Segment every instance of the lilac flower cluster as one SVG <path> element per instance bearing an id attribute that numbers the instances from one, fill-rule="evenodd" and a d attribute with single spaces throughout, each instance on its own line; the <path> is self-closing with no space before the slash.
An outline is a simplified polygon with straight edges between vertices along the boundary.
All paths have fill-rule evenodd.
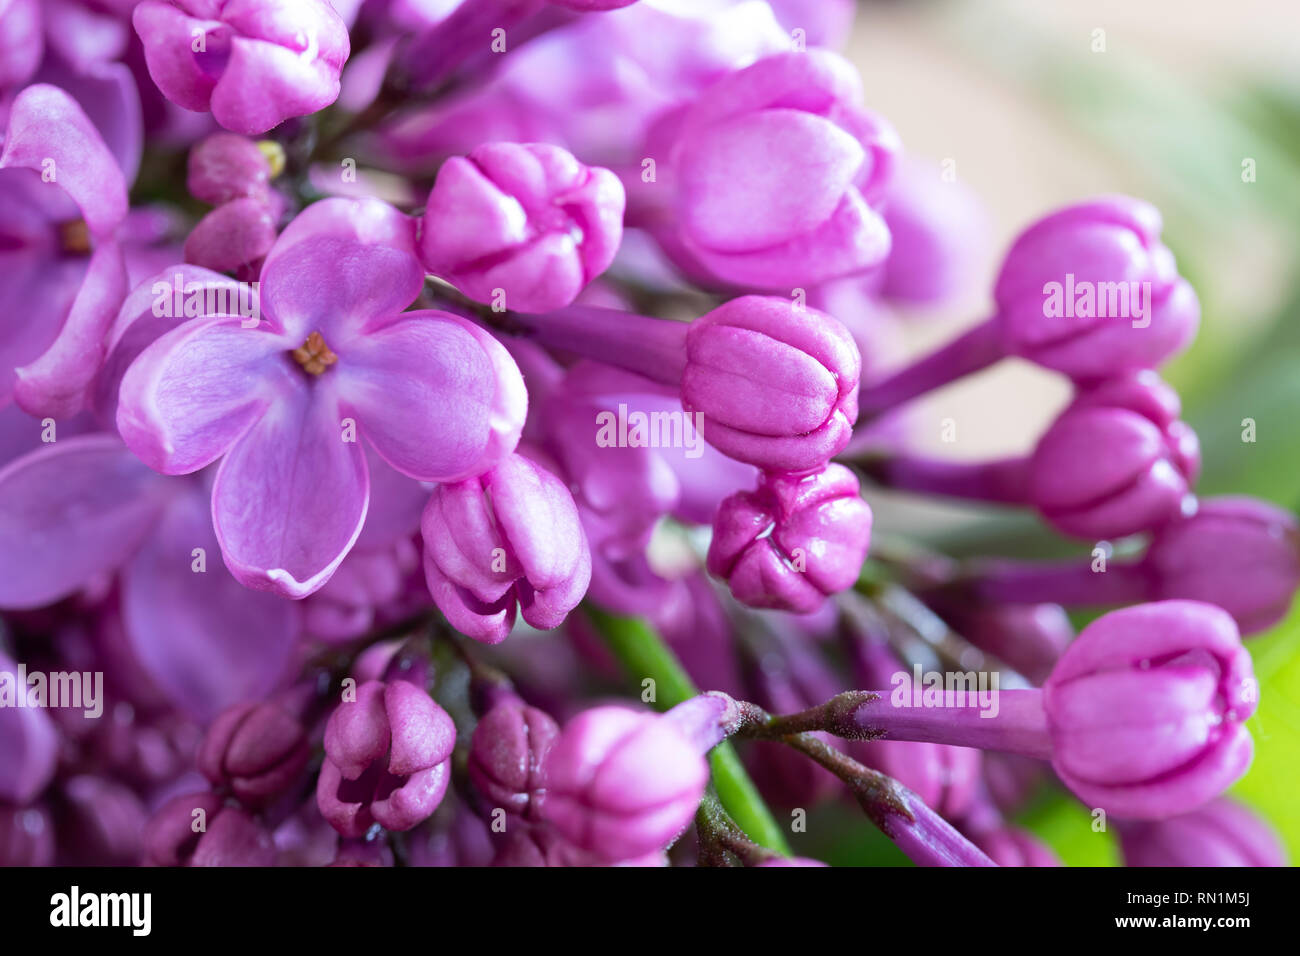
<path id="1" fill-rule="evenodd" d="M 981 227 L 970 196 L 909 156 L 836 47 L 854 11 L 849 0 L 405 2 L 401 0 L 9 0 L 0 14 L 0 864 L 301 865 L 819 865 L 770 813 L 849 797 L 918 865 L 1058 865 L 1054 852 L 1014 817 L 1040 787 L 1055 787 L 1115 821 L 1132 865 L 1269 865 L 1282 855 L 1266 824 L 1222 794 L 1249 768 L 1258 687 L 1243 639 L 1280 621 L 1300 584 L 1300 524 L 1263 500 L 1196 497 L 1201 449 L 1159 367 L 1193 340 L 1200 310 L 1147 202 L 1119 196 L 1083 201 L 1030 223 L 1004 256 L 987 320 L 909 366 L 886 368 L 890 303 L 945 302 L 968 284 Z M 1076 396 L 1024 457 L 957 464 L 910 453 L 896 408 L 1010 356 L 1066 376 Z M 957 561 L 916 547 L 870 550 L 875 487 L 1020 506 L 1087 545 L 1072 562 Z M 1116 607 L 1075 634 L 1063 607 Z M 1099 570 L 1092 542 L 1133 542 Z"/>

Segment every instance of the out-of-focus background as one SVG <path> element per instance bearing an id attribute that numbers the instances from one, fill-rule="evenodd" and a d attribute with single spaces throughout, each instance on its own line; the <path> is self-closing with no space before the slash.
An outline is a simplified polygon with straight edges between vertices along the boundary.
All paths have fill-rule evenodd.
<path id="1" fill-rule="evenodd" d="M 958 304 L 906 317 L 901 349 L 921 353 L 988 314 L 992 281 L 1008 243 L 1029 221 L 1065 203 L 1101 193 L 1124 192 L 1155 202 L 1165 217 L 1165 239 L 1201 298 L 1204 322 L 1194 347 L 1164 371 L 1183 397 L 1185 417 L 1197 430 L 1203 446 L 1202 494 L 1251 493 L 1296 510 L 1300 505 L 1300 4 L 1290 0 L 1237 0 L 1229 4 L 1175 0 L 982 0 L 862 2 L 847 53 L 863 74 L 867 104 L 893 121 L 908 153 L 944 162 L 982 198 L 990 221 L 979 280 Z M 908 414 L 909 438 L 925 450 L 968 459 L 1027 450 L 1070 395 L 1064 380 L 1023 363 L 1010 362 L 934 394 Z M 1261 706 L 1250 724 L 1257 745 L 1255 765 L 1233 792 L 1262 811 L 1285 838 L 1293 861 L 1300 855 L 1300 611 L 1276 630 L 1249 642 L 1262 685 Z M 953 553 L 1064 554 L 1080 551 L 1020 516 L 886 501 L 878 509 L 881 527 L 922 534 Z M 1118 862 L 1113 835 L 1094 833 L 1086 808 L 1062 798 L 1037 805 L 1025 820 L 1075 866 Z M 866 863 L 880 849 L 867 831 L 830 849 L 828 859 Z M 940 443 L 943 419 L 957 422 L 958 441 Z M 1256 441 L 1243 442 L 1244 419 L 1254 420 Z"/>

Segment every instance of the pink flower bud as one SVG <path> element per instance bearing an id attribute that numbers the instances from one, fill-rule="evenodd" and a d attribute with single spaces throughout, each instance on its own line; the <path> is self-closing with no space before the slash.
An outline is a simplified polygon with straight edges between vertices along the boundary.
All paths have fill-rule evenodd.
<path id="1" fill-rule="evenodd" d="M 197 0 L 144 0 L 133 10 L 132 21 L 143 44 L 149 74 L 168 100 L 188 110 L 211 111 L 216 121 L 228 130 L 248 135 L 264 133 L 290 117 L 309 115 L 331 104 L 338 97 L 340 73 L 350 51 L 348 29 L 327 0 L 232 0 L 219 4 Z"/>
<path id="2" fill-rule="evenodd" d="M 469 777 L 484 797 L 494 807 L 501 807 L 510 813 L 530 818 L 537 816 L 546 792 L 546 779 L 542 769 L 546 756 L 560 728 L 546 712 L 526 705 L 516 697 L 497 704 L 480 720 L 473 733 L 468 763 Z"/>
<path id="3" fill-rule="evenodd" d="M 1160 242 L 1161 216 L 1153 206 L 1126 196 L 1109 196 L 1069 206 L 1039 220 L 1019 236 L 1005 258 L 994 291 L 1004 349 L 1081 381 L 1104 379 L 1127 370 L 1157 367 L 1191 342 L 1199 322 L 1199 303 L 1190 285 L 1178 273 L 1172 253 Z"/>
<path id="4" fill-rule="evenodd" d="M 635 858 L 666 847 L 688 826 L 703 794 L 709 775 L 707 762 L 677 724 L 652 714 L 614 705 L 588 709 L 570 721 L 553 744 L 545 764 L 548 793 L 541 813 L 571 843 L 610 862 Z"/>
<path id="5" fill-rule="evenodd" d="M 1119 830 L 1125 865 L 1135 867 L 1278 867 L 1287 865 L 1286 852 L 1278 836 L 1264 820 L 1245 806 L 1223 796 L 1191 812 L 1160 821 L 1144 821 L 1124 824 Z"/>
<path id="6" fill-rule="evenodd" d="M 163 804 L 146 826 L 143 834 L 145 863 L 156 866 L 271 866 L 275 863 L 276 853 L 270 832 L 240 809 L 225 806 L 219 795 L 209 792 L 180 795 Z"/>
<path id="7" fill-rule="evenodd" d="M 264 805 L 289 788 L 298 778 L 308 760 L 310 750 L 300 722 L 275 703 L 250 703 L 230 707 L 219 715 L 209 729 L 198 754 L 198 769 L 215 785 L 226 785 L 242 803 L 252 807 Z"/>
<path id="8" fill-rule="evenodd" d="M 727 581 L 736 599 L 751 606 L 804 612 L 816 611 L 826 596 L 847 589 L 856 581 L 869 546 L 872 518 L 870 506 L 860 497 L 858 480 L 848 468 L 833 462 L 820 471 L 803 474 L 765 474 L 755 491 L 737 493 L 724 501 L 716 517 L 707 562 L 710 573 Z"/>
<path id="9" fill-rule="evenodd" d="M 1028 497 L 1048 522 L 1066 534 L 1093 539 L 1119 537 L 1155 528 L 1196 509 L 1192 488 L 1200 471 L 1200 445 L 1194 432 L 1178 418 L 1180 405 L 1177 394 L 1152 371 L 1144 370 L 1110 380 L 1081 394 L 1044 434 L 1030 460 L 1027 473 Z"/>
<path id="10" fill-rule="evenodd" d="M 861 357 L 851 335 L 840 323 L 826 314 L 777 297 L 744 296 L 730 301 L 692 322 L 686 336 L 686 364 L 680 380 L 683 408 L 703 415 L 703 435 L 711 444 L 729 456 L 767 469 L 797 471 L 818 467 L 847 446 L 857 414 Z"/>
<path id="11" fill-rule="evenodd" d="M 609 266 L 621 241 L 625 191 L 616 176 L 607 169 L 585 166 L 561 147 L 545 144 L 487 143 L 463 157 L 454 157 L 442 165 L 428 200 L 419 246 L 424 265 L 476 301 L 496 305 L 500 299 L 506 308 L 526 312 L 545 312 L 571 304 L 584 287 Z"/>
<path id="12" fill-rule="evenodd" d="M 1226 496 L 1203 500 L 1195 516 L 1168 526 L 1155 536 L 1142 565 L 1152 579 L 1159 598 L 1185 598 L 1212 602 L 1230 612 L 1244 635 L 1266 630 L 1285 616 L 1300 585 L 1300 524 L 1291 512 L 1249 497 Z"/>
<path id="13" fill-rule="evenodd" d="M 1160 819 L 1187 812 L 1218 795 L 1243 774 L 1250 764 L 1254 744 L 1243 722 L 1255 711 L 1259 689 L 1233 619 L 1219 607 L 1194 601 L 1167 601 L 1125 608 L 1097 619 L 1068 647 L 1043 688 L 1043 705 L 1052 742 L 1052 764 L 1060 777 L 1084 802 L 1122 817 Z"/>
<path id="14" fill-rule="evenodd" d="M 342 702 L 327 721 L 324 742 L 326 757 L 317 784 L 317 802 L 323 816 L 345 837 L 361 837 L 376 822 L 391 830 L 408 830 L 429 817 L 441 802 L 450 777 L 449 761 L 455 741 L 455 727 L 447 713 L 420 688 L 402 679 L 386 682 L 368 681 L 357 688 L 355 700 Z"/>
<path id="15" fill-rule="evenodd" d="M 264 194 L 271 178 L 271 169 L 267 156 L 254 141 L 246 137 L 226 132 L 218 132 L 207 137 L 191 149 L 188 159 L 187 187 L 194 197 L 213 206 L 218 206 L 240 198 L 255 198 Z"/>
<path id="16" fill-rule="evenodd" d="M 670 164 L 676 183 L 676 232 L 666 243 L 669 250 L 688 260 L 691 267 L 733 286 L 786 293 L 870 268 L 885 260 L 890 244 L 888 228 L 872 204 L 882 199 L 900 145 L 890 125 L 860 107 L 860 80 L 849 62 L 825 50 L 773 54 L 716 82 L 684 113 L 673 139 Z"/>
<path id="17" fill-rule="evenodd" d="M 485 643 L 499 643 L 511 632 L 517 607 L 525 620 L 534 627 L 548 629 L 559 625 L 585 594 L 591 575 L 591 557 L 571 493 L 554 474 L 522 455 L 513 453 L 481 477 L 436 487 L 422 519 L 426 579 L 435 601 L 457 630 Z"/>

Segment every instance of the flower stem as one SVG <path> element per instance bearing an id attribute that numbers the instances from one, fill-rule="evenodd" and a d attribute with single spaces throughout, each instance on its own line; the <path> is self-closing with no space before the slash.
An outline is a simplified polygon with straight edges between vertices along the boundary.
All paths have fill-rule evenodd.
<path id="1" fill-rule="evenodd" d="M 860 416 L 863 423 L 917 397 L 991 365 L 1003 357 L 996 319 L 991 319 L 980 323 L 939 349 L 881 381 L 862 388 L 859 397 Z"/>
<path id="2" fill-rule="evenodd" d="M 649 677 L 655 681 L 655 707 L 664 711 L 700 693 L 673 652 L 649 625 L 638 619 L 610 615 L 588 605 L 586 611 L 598 634 L 629 676 L 639 678 Z M 723 805 L 734 820 L 757 843 L 786 855 L 791 853 L 784 834 L 744 769 L 734 748 L 725 742 L 712 750 L 709 756 L 714 786 Z"/>

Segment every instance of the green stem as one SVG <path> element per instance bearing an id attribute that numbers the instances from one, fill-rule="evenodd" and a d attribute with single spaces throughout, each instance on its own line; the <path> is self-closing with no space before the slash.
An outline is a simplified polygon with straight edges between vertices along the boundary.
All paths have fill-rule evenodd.
<path id="1" fill-rule="evenodd" d="M 638 680 L 648 677 L 655 681 L 655 705 L 657 709 L 666 710 L 700 693 L 673 652 L 649 625 L 638 619 L 611 615 L 587 605 L 585 610 L 604 642 L 629 677 Z M 734 748 L 727 741 L 713 749 L 709 756 L 714 786 L 723 805 L 734 820 L 755 842 L 786 855 L 792 854 L 784 834 L 746 772 Z"/>

